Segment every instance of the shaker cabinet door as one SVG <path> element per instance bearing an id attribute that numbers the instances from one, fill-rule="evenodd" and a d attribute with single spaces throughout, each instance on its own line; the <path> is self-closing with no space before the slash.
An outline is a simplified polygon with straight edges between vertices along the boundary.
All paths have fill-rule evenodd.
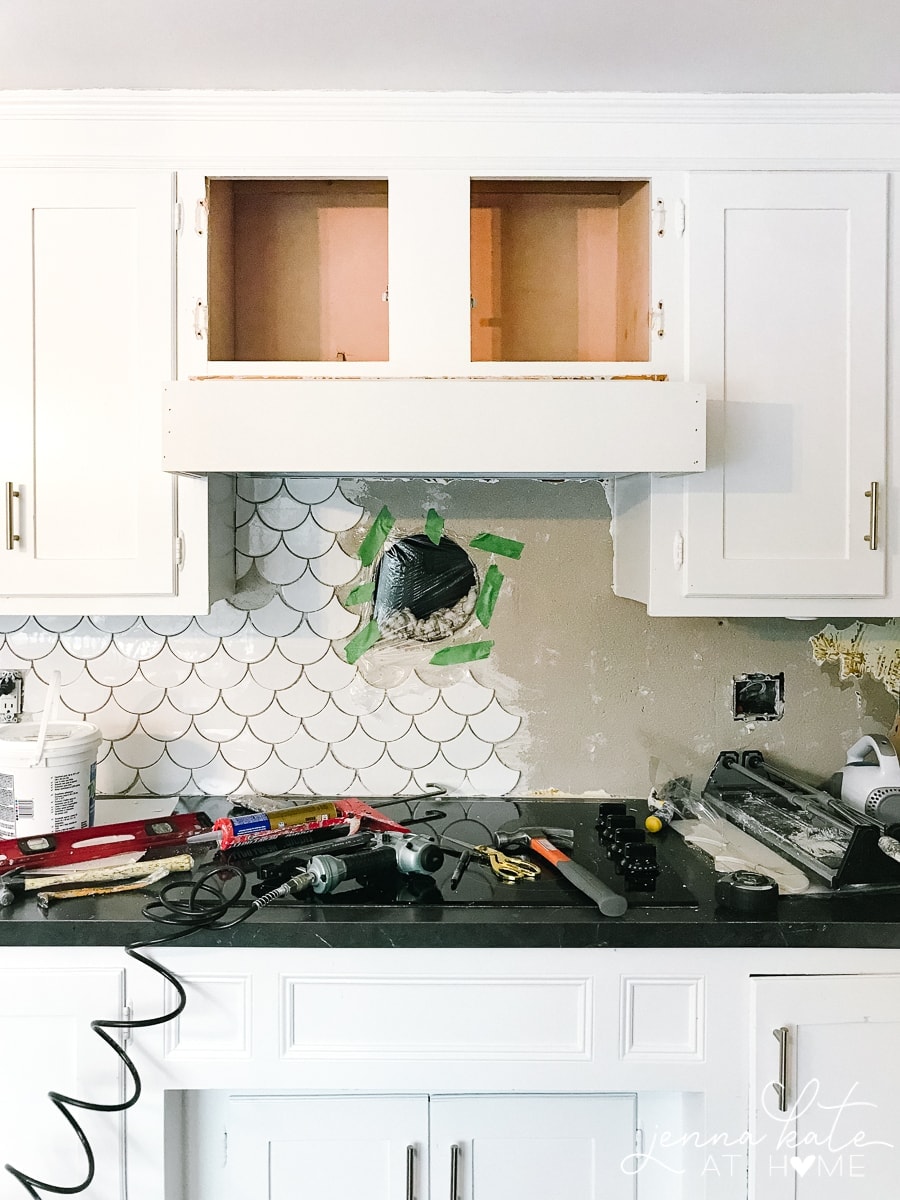
<path id="1" fill-rule="evenodd" d="M 70 611 L 95 611 L 83 597 L 112 596 L 124 612 L 130 595 L 170 597 L 176 590 L 176 481 L 161 469 L 160 395 L 173 369 L 173 181 L 166 171 L 44 170 L 5 171 L 0 186 L 0 356 L 5 374 L 0 465 L 5 535 L 0 560 L 0 603 L 5 611 L 43 612 L 42 599 L 65 596 Z"/>
<path id="2" fill-rule="evenodd" d="M 707 385 L 709 400 L 709 452 L 707 473 L 685 482 L 683 589 L 687 597 L 878 597 L 885 593 L 885 551 L 876 526 L 886 502 L 886 342 L 887 178 L 884 173 L 784 172 L 696 174 L 691 181 L 689 269 L 690 377 Z"/>

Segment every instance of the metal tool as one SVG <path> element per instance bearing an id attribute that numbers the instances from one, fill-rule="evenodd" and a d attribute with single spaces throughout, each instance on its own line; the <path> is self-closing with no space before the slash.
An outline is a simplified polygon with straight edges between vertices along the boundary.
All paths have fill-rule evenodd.
<path id="1" fill-rule="evenodd" d="M 441 833 L 441 839 L 468 851 L 486 861 L 495 876 L 503 882 L 514 883 L 522 879 L 535 879 L 542 872 L 539 866 L 523 858 L 508 856 L 494 846 L 486 845 L 474 845 Z"/>
<path id="2" fill-rule="evenodd" d="M 564 849 L 570 849 L 574 846 L 575 830 L 562 828 L 533 826 L 531 827 L 522 827 L 513 831 L 498 831 L 493 836 L 493 844 L 497 849 L 505 851 L 511 849 L 528 849 L 533 838 L 539 836 L 547 837 L 558 847 Z"/>
<path id="3" fill-rule="evenodd" d="M 612 889 L 591 872 L 575 862 L 547 838 L 532 838 L 529 844 L 531 849 L 552 864 L 560 874 L 597 904 L 600 911 L 604 916 L 622 916 L 629 906 L 626 898 Z"/>

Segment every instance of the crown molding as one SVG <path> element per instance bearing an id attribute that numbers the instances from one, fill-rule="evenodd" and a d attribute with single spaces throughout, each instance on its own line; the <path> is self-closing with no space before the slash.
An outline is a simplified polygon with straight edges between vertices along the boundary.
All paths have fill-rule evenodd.
<path id="1" fill-rule="evenodd" d="M 369 91 L 143 91 L 98 89 L 73 91 L 0 91 L 0 120 L 187 121 L 216 122 L 240 121 L 331 122 L 459 122 L 718 124 L 900 124 L 900 94 L 742 94 L 402 92 Z"/>

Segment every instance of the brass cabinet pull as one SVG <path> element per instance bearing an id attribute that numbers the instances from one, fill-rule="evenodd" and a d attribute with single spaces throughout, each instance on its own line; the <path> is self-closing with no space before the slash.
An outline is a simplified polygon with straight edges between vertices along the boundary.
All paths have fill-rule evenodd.
<path id="1" fill-rule="evenodd" d="M 878 511 L 879 485 L 878 481 L 872 481 L 869 488 L 864 494 L 869 500 L 869 532 L 863 537 L 869 544 L 870 550 L 878 550 Z"/>
<path id="2" fill-rule="evenodd" d="M 788 1069 L 788 1043 L 789 1031 L 788 1027 L 784 1026 L 773 1030 L 773 1035 L 779 1042 L 778 1074 L 777 1079 L 773 1084 L 778 1098 L 778 1112 L 786 1112 L 788 1105 L 787 1099 L 788 1089 L 787 1075 Z"/>
<path id="3" fill-rule="evenodd" d="M 9 552 L 14 549 L 16 544 L 20 539 L 14 528 L 14 501 L 19 498 L 20 493 L 11 481 L 6 481 L 6 548 Z"/>
<path id="4" fill-rule="evenodd" d="M 451 1152 L 450 1175 L 450 1200 L 458 1200 L 459 1163 L 460 1161 L 460 1145 L 454 1144 L 450 1148 Z"/>
<path id="5" fill-rule="evenodd" d="M 406 1200 L 415 1200 L 415 1172 L 416 1146 L 413 1144 L 409 1144 L 406 1150 Z"/>

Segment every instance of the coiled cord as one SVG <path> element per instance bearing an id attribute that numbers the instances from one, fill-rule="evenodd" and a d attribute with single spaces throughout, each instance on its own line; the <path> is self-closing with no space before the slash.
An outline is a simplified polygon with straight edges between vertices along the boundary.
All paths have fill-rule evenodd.
<path id="1" fill-rule="evenodd" d="M 124 1112 L 136 1104 L 142 1093 L 142 1084 L 137 1068 L 127 1052 L 107 1030 L 140 1029 L 162 1025 L 178 1017 L 185 1008 L 187 996 L 183 985 L 174 973 L 151 958 L 138 952 L 143 949 L 168 944 L 203 929 L 228 929 L 241 923 L 258 910 L 258 905 L 242 900 L 247 881 L 244 872 L 235 864 L 216 864 L 192 882 L 173 881 L 165 885 L 141 911 L 145 918 L 158 924 L 178 926 L 176 931 L 159 938 L 132 942 L 124 947 L 126 953 L 163 977 L 175 990 L 178 1000 L 174 1008 L 158 1016 L 140 1019 L 99 1019 L 91 1022 L 90 1027 L 117 1055 L 130 1077 L 133 1092 L 125 1101 L 105 1104 L 69 1096 L 53 1091 L 48 1093 L 49 1098 L 74 1131 L 86 1157 L 86 1174 L 81 1183 L 67 1186 L 42 1181 L 9 1164 L 4 1167 L 18 1181 L 33 1200 L 43 1200 L 38 1191 L 60 1195 L 75 1195 L 86 1190 L 93 1181 L 96 1167 L 94 1152 L 84 1131 L 71 1109 L 108 1113 Z M 225 919 L 236 905 L 244 910 L 230 921 Z M 232 880 L 235 884 L 230 894 L 227 886 Z"/>

